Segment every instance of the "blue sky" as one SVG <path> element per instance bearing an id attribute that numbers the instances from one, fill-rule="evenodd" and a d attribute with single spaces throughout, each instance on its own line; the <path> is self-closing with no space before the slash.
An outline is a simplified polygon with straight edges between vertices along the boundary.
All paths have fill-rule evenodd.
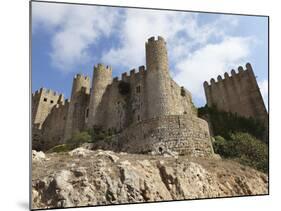
<path id="1" fill-rule="evenodd" d="M 268 92 L 267 88 L 268 80 L 268 61 L 267 54 L 268 50 L 267 17 L 262 17 L 214 14 L 156 10 L 146 10 L 140 9 L 61 4 L 36 2 L 32 2 L 32 91 L 45 87 L 64 94 L 67 99 L 70 95 L 73 76 L 79 72 L 92 77 L 92 71 L 94 64 L 101 63 L 112 66 L 114 76 L 120 76 L 124 72 L 145 64 L 145 42 L 149 37 L 160 35 L 166 39 L 167 43 L 171 75 L 174 80 L 191 91 L 196 106 L 202 106 L 206 103 L 202 85 L 205 80 L 209 80 L 239 67 L 239 65 L 244 66 L 249 61 L 252 65 L 264 99 L 267 105 Z"/>

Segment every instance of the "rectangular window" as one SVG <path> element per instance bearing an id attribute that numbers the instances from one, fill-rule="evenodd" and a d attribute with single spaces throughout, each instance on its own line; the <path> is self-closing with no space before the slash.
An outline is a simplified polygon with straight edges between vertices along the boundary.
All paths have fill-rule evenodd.
<path id="1" fill-rule="evenodd" d="M 140 121 L 140 115 L 138 115 L 137 118 L 138 121 Z"/>
<path id="2" fill-rule="evenodd" d="M 140 93 L 140 86 L 137 86 L 136 89 L 136 93 Z"/>
<path id="3" fill-rule="evenodd" d="M 47 102 L 47 98 L 44 98 L 44 102 Z"/>
<path id="4" fill-rule="evenodd" d="M 52 100 L 50 101 L 51 105 L 54 101 Z"/>

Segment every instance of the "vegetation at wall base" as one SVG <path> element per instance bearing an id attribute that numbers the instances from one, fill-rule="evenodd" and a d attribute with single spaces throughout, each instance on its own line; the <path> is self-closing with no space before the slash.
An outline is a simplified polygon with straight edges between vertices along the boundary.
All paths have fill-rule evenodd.
<path id="1" fill-rule="evenodd" d="M 232 113 L 228 112 L 219 111 L 214 107 L 211 108 L 206 106 L 198 109 L 198 113 L 199 117 L 207 119 L 211 126 L 214 137 L 213 144 L 214 151 L 218 154 L 224 158 L 231 159 L 237 161 L 242 164 L 252 167 L 263 172 L 268 173 L 268 144 L 262 141 L 265 133 L 265 128 L 263 124 L 259 121 L 255 119 L 242 117 Z"/>
<path id="2" fill-rule="evenodd" d="M 212 127 L 212 131 L 214 136 L 221 136 L 225 138 L 226 139 L 231 139 L 230 134 L 234 133 L 239 132 L 249 133 L 250 134 L 258 139 L 263 140 L 264 134 L 266 130 L 262 122 L 256 119 L 252 118 L 247 118 L 239 116 L 236 114 L 229 112 L 219 111 L 214 107 L 211 108 L 206 106 L 199 108 L 198 109 L 198 116 L 204 119 L 208 119 L 208 121 L 211 125 Z"/>
<path id="3" fill-rule="evenodd" d="M 252 167 L 258 170 L 263 172 L 268 173 L 268 145 L 263 142 L 257 139 L 253 136 L 247 133 L 236 132 L 238 133 L 233 133 L 229 135 L 231 137 L 228 139 L 223 138 L 225 137 L 219 136 L 215 136 L 213 143 L 214 151 L 219 154 L 224 158 L 232 159 L 237 161 L 242 164 Z"/>
<path id="4" fill-rule="evenodd" d="M 72 151 L 70 150 L 74 149 L 71 145 L 67 144 L 60 144 L 62 145 L 58 145 L 53 147 L 47 151 L 45 152 L 48 153 L 58 153 Z"/>

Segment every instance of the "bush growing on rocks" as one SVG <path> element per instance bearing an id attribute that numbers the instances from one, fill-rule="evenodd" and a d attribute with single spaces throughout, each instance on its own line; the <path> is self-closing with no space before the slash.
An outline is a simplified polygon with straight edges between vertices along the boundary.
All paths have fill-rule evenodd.
<path id="1" fill-rule="evenodd" d="M 91 138 L 91 142 L 95 142 L 103 140 L 106 140 L 112 136 L 117 133 L 116 129 L 112 128 L 113 129 L 104 130 L 100 127 L 92 127 L 94 128 L 87 130 L 88 134 L 90 134 Z"/>
<path id="2" fill-rule="evenodd" d="M 55 153 L 53 152 L 58 153 L 63 152 L 67 152 L 71 150 L 72 150 L 72 146 L 71 146 L 68 144 L 60 144 L 62 145 L 58 145 L 53 147 L 46 152 L 49 153 Z"/>
<path id="3" fill-rule="evenodd" d="M 258 120 L 251 118 L 246 118 L 230 112 L 218 111 L 216 107 L 211 108 L 206 106 L 198 109 L 198 116 L 204 119 L 208 119 L 210 124 L 212 125 L 212 131 L 213 129 L 214 136 L 221 136 L 229 140 L 231 132 L 232 133 L 238 133 L 236 132 L 248 133 L 257 138 L 258 139 L 262 140 L 264 137 L 266 131 L 264 126 L 263 123 Z"/>
<path id="4" fill-rule="evenodd" d="M 67 141 L 67 143 L 75 148 L 79 146 L 84 143 L 89 142 L 91 142 L 91 137 L 87 131 L 82 131 L 84 132 L 78 132 L 74 134 L 72 138 Z"/>
<path id="5" fill-rule="evenodd" d="M 221 136 L 216 136 L 213 144 L 215 152 L 219 154 L 225 158 L 230 158 L 236 160 L 242 164 L 250 166 L 258 170 L 262 171 L 266 173 L 268 172 L 268 146 L 263 142 L 257 139 L 253 136 L 247 133 L 243 133 L 237 132 L 239 133 L 234 133 L 230 134 L 230 139 L 225 139 Z"/>

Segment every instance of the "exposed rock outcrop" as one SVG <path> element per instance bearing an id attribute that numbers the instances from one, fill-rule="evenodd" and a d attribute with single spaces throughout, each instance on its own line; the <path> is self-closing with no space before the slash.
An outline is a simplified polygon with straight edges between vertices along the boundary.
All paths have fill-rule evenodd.
<path id="1" fill-rule="evenodd" d="M 267 175 L 250 168 L 238 164 L 234 162 L 214 159 L 207 159 L 191 158 L 180 156 L 168 156 L 170 157 L 147 155 L 140 155 L 98 150 L 94 151 L 78 148 L 68 153 L 58 153 L 46 154 L 45 159 L 40 159 L 41 162 L 33 162 L 32 181 L 32 208 L 43 208 L 66 207 L 125 203 L 188 199 L 247 195 L 268 194 L 268 180 Z M 37 160 L 37 156 L 33 156 L 33 160 Z"/>

